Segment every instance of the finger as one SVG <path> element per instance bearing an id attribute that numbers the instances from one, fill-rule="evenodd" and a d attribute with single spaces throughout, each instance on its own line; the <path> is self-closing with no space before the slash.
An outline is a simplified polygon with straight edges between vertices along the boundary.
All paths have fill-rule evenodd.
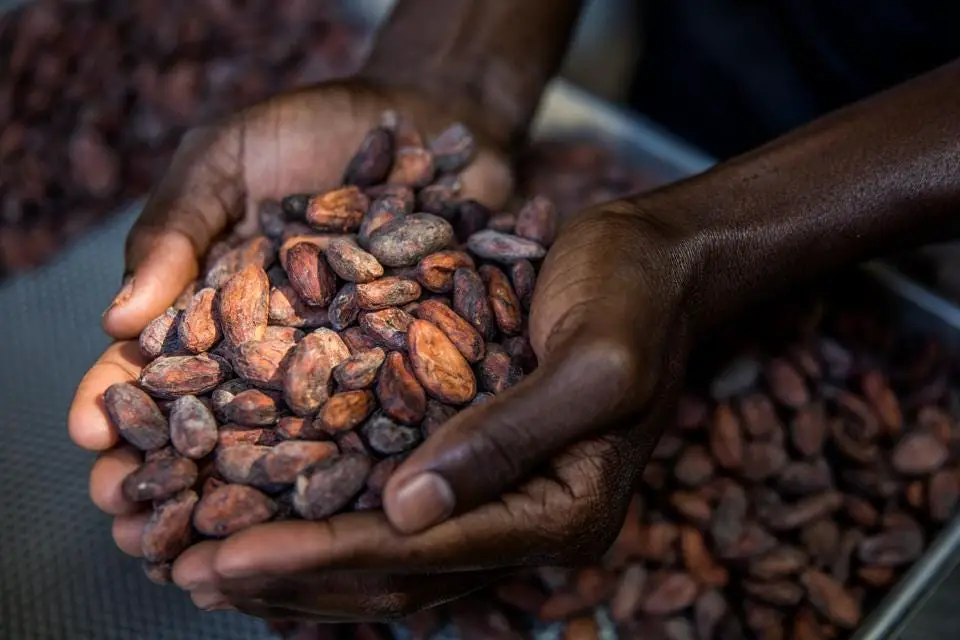
<path id="1" fill-rule="evenodd" d="M 70 408 L 67 421 L 69 434 L 74 443 L 83 448 L 94 451 L 103 451 L 115 446 L 118 440 L 117 431 L 110 421 L 103 404 L 103 394 L 111 384 L 136 381 L 145 362 L 136 343 L 126 341 L 115 343 L 108 348 L 84 376 L 79 385 Z"/>
<path id="2" fill-rule="evenodd" d="M 110 450 L 101 454 L 91 469 L 89 491 L 91 500 L 101 511 L 114 516 L 133 514 L 142 509 L 143 505 L 129 500 L 123 495 L 122 486 L 124 479 L 141 465 L 142 461 L 141 455 L 131 447 L 126 446 Z"/>
<path id="3" fill-rule="evenodd" d="M 384 493 L 384 509 L 391 522 L 401 532 L 414 533 L 438 524 L 457 512 L 462 512 L 493 499 L 515 486 L 536 467 L 566 446 L 620 422 L 634 405 L 633 390 L 636 366 L 630 350 L 619 341 L 601 333 L 580 331 L 576 334 L 601 337 L 579 337 L 559 346 L 541 367 L 524 381 L 488 402 L 457 415 L 413 453 L 389 480 Z"/>
<path id="4" fill-rule="evenodd" d="M 243 215 L 245 207 L 242 165 L 244 127 L 238 122 L 228 126 L 197 129 L 185 136 L 159 186 L 151 196 L 128 238 L 126 256 L 126 270 L 129 275 L 116 297 L 105 312 L 102 323 L 106 332 L 119 339 L 134 337 L 154 318 L 173 302 L 186 285 L 195 278 L 199 270 L 198 257 L 203 254 L 215 236 Z"/>
<path id="5" fill-rule="evenodd" d="M 182 589 L 191 591 L 199 589 L 206 589 L 213 588 L 216 583 L 217 576 L 213 566 L 219 549 L 222 544 L 220 541 L 204 541 L 189 548 L 177 558 L 172 568 L 172 579 L 175 584 Z"/>
<path id="6" fill-rule="evenodd" d="M 112 531 L 113 538 L 116 544 L 124 553 L 133 557 L 143 557 L 142 542 L 143 531 L 150 517 L 149 511 L 132 515 L 118 516 L 113 520 Z"/>
<path id="7" fill-rule="evenodd" d="M 216 589 L 199 589 L 194 591 L 190 595 L 191 599 L 195 606 L 205 611 L 221 611 L 234 609 L 225 595 Z"/>

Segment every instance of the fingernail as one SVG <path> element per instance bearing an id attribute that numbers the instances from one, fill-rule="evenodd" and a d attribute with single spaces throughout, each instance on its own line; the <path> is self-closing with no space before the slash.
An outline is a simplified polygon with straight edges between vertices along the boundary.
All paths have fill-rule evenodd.
<path id="1" fill-rule="evenodd" d="M 412 533 L 436 525 L 450 517 L 455 507 L 455 496 L 448 482 L 436 473 L 428 472 L 416 476 L 407 482 L 398 490 L 389 515 L 395 526 L 402 531 Z"/>
<path id="2" fill-rule="evenodd" d="M 115 308 L 121 306 L 127 302 L 132 296 L 134 285 L 134 277 L 131 275 L 125 277 L 123 284 L 112 302 L 103 313 L 104 317 L 106 315 Z"/>
<path id="3" fill-rule="evenodd" d="M 236 609 L 226 601 L 219 601 L 203 608 L 203 610 L 208 612 L 221 611 L 231 611 Z"/>

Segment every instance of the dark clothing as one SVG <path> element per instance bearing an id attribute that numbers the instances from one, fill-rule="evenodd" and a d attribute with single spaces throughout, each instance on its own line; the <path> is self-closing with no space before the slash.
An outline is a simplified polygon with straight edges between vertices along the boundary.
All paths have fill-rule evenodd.
<path id="1" fill-rule="evenodd" d="M 960 57 L 960 3 L 955 0 L 644 0 L 644 56 L 631 94 L 634 106 L 692 143 L 721 159 L 743 152 L 834 109 L 900 83 Z"/>

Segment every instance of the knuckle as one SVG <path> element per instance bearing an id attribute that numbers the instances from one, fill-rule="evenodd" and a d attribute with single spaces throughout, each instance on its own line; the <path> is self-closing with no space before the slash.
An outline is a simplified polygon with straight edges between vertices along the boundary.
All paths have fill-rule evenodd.
<path id="1" fill-rule="evenodd" d="M 417 599 L 411 595 L 406 593 L 393 593 L 375 598 L 370 604 L 370 608 L 373 614 L 379 619 L 393 621 L 398 621 L 420 610 L 422 607 Z"/>

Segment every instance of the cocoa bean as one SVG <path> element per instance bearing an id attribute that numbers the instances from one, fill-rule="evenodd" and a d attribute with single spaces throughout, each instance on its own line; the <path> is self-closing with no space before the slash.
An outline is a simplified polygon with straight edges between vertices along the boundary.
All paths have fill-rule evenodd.
<path id="1" fill-rule="evenodd" d="M 357 303 L 360 308 L 366 311 L 374 311 L 392 307 L 398 307 L 418 299 L 421 294 L 420 285 L 415 281 L 397 277 L 384 277 L 372 282 L 356 285 L 356 291 Z"/>
<path id="2" fill-rule="evenodd" d="M 768 527 L 776 531 L 786 531 L 799 528 L 813 521 L 829 515 L 841 507 L 843 503 L 843 495 L 834 491 L 828 491 L 823 493 L 803 499 L 793 504 L 782 506 L 774 511 L 767 520 Z"/>
<path id="3" fill-rule="evenodd" d="M 787 359 L 775 358 L 767 363 L 764 372 L 766 381 L 770 388 L 771 392 L 778 402 L 789 408 L 798 409 L 807 404 L 810 400 L 809 392 L 802 376 Z"/>
<path id="4" fill-rule="evenodd" d="M 707 587 L 718 588 L 725 587 L 729 580 L 729 574 L 726 568 L 720 564 L 712 557 L 702 534 L 695 528 L 686 526 L 681 529 L 680 541 L 683 563 L 694 579 L 700 584 Z"/>
<path id="5" fill-rule="evenodd" d="M 826 574 L 813 570 L 808 570 L 801 575 L 801 582 L 807 593 L 807 598 L 812 606 L 832 623 L 846 629 L 853 629 L 859 624 L 861 615 L 859 604 L 842 585 Z"/>
<path id="6" fill-rule="evenodd" d="M 528 338 L 523 336 L 517 336 L 503 340 L 503 347 L 511 357 L 512 362 L 521 369 L 524 374 L 532 373 L 538 366 L 538 360 L 536 355 Z"/>
<path id="7" fill-rule="evenodd" d="M 483 282 L 478 273 L 471 269 L 459 268 L 454 273 L 453 309 L 462 317 L 468 321 L 485 339 L 490 340 L 496 336 L 496 327 L 495 318 Z"/>
<path id="8" fill-rule="evenodd" d="M 855 495 L 847 494 L 844 497 L 843 509 L 847 516 L 856 524 L 865 528 L 871 528 L 875 526 L 879 519 L 879 514 L 875 507 L 867 500 Z"/>
<path id="9" fill-rule="evenodd" d="M 544 247 L 552 245 L 556 235 L 558 219 L 556 209 L 551 201 L 541 196 L 536 196 L 525 203 L 518 213 L 514 233 L 518 236 L 531 240 Z"/>
<path id="10" fill-rule="evenodd" d="M 226 419 L 231 422 L 251 426 L 266 426 L 274 424 L 277 420 L 278 410 L 276 400 L 259 389 L 249 389 L 238 394 L 224 407 L 223 412 Z"/>
<path id="11" fill-rule="evenodd" d="M 782 446 L 771 442 L 754 441 L 746 444 L 743 449 L 743 459 L 740 471 L 744 478 L 753 481 L 762 481 L 779 475 L 786 466 L 788 459 L 787 455 Z"/>
<path id="12" fill-rule="evenodd" d="M 284 341 L 252 341 L 245 343 L 239 347 L 233 362 L 237 374 L 247 382 L 252 385 L 266 389 L 283 390 L 283 372 L 294 349 L 303 343 L 306 338 L 299 343 L 295 344 Z"/>
<path id="13" fill-rule="evenodd" d="M 250 484 L 253 477 L 253 470 L 256 463 L 270 453 L 271 447 L 254 444 L 237 444 L 226 447 L 218 447 L 216 455 L 216 470 L 228 482 L 240 484 Z"/>
<path id="14" fill-rule="evenodd" d="M 290 441 L 278 443 L 264 455 L 257 457 L 249 471 L 249 483 L 263 490 L 269 490 L 280 485 L 293 484 L 301 473 L 312 465 L 340 454 L 336 444 L 325 441 Z"/>
<path id="15" fill-rule="evenodd" d="M 871 371 L 864 374 L 861 379 L 861 385 L 864 395 L 880 422 L 881 430 L 887 435 L 893 437 L 899 436 L 903 428 L 903 417 L 899 401 L 895 393 L 890 387 L 886 378 L 880 371 Z"/>
<path id="16" fill-rule="evenodd" d="M 515 335 L 520 332 L 522 321 L 522 313 L 519 301 L 507 277 L 499 268 L 490 265 L 486 265 L 480 268 L 479 273 L 487 288 L 488 299 L 498 327 L 504 335 Z"/>
<path id="17" fill-rule="evenodd" d="M 499 213 L 491 217 L 487 224 L 487 228 L 494 231 L 507 234 L 512 234 L 514 231 L 517 219 L 515 214 L 503 212 L 505 213 Z"/>
<path id="18" fill-rule="evenodd" d="M 305 328 L 315 328 L 330 324 L 329 312 L 327 308 L 310 306 L 299 297 L 292 285 L 286 283 L 272 288 L 270 294 L 268 320 L 270 324 L 288 327 Z"/>
<path id="19" fill-rule="evenodd" d="M 424 300 L 418 307 L 414 315 L 421 320 L 427 321 L 439 328 L 467 361 L 471 363 L 479 362 L 485 354 L 485 348 L 483 339 L 474 327 L 447 306 L 436 300 Z"/>
<path id="20" fill-rule="evenodd" d="M 178 311 L 173 308 L 168 308 L 165 312 L 150 322 L 139 335 L 139 345 L 141 354 L 150 361 L 162 355 L 177 355 L 182 349 L 179 333 L 180 315 Z"/>
<path id="21" fill-rule="evenodd" d="M 914 561 L 922 554 L 924 547 L 924 538 L 921 530 L 912 528 L 895 528 L 865 538 L 859 543 L 858 556 L 861 562 L 873 565 L 897 567 L 907 565 Z"/>
<path id="22" fill-rule="evenodd" d="M 193 541 L 193 532 L 191 528 L 191 516 L 199 499 L 195 492 L 187 490 L 156 506 L 143 531 L 141 543 L 141 549 L 146 560 L 155 563 L 174 561 Z"/>
<path id="23" fill-rule="evenodd" d="M 371 452 L 356 431 L 352 431 L 344 433 L 338 437 L 336 441 L 341 453 L 357 453 L 370 456 Z"/>
<path id="24" fill-rule="evenodd" d="M 327 310 L 331 327 L 338 331 L 342 331 L 354 323 L 358 318 L 360 311 L 355 284 L 349 283 L 341 288 L 334 298 Z"/>
<path id="25" fill-rule="evenodd" d="M 253 388 L 249 383 L 239 378 L 234 378 L 223 383 L 213 390 L 210 397 L 211 403 L 210 407 L 218 420 L 224 423 L 225 419 L 223 412 L 224 407 L 240 392 Z"/>
<path id="26" fill-rule="evenodd" d="M 292 248 L 301 244 L 309 244 L 314 246 L 321 252 L 325 252 L 333 240 L 344 237 L 344 235 L 339 233 L 324 233 L 318 234 L 308 227 L 304 226 L 303 228 L 292 229 L 288 226 L 288 231 L 279 249 L 278 254 L 279 261 L 281 265 L 286 265 L 289 253 Z M 284 274 L 286 274 L 285 267 Z"/>
<path id="27" fill-rule="evenodd" d="M 700 638 L 715 638 L 715 632 L 721 620 L 727 615 L 728 607 L 727 603 L 723 596 L 718 590 L 713 589 L 704 592 L 699 596 L 694 604 L 694 615 L 696 628 Z"/>
<path id="28" fill-rule="evenodd" d="M 447 221 L 431 214 L 410 214 L 385 223 L 371 234 L 367 249 L 383 265 L 389 267 L 402 267 L 415 265 L 426 256 L 447 247 L 453 237 L 453 229 Z"/>
<path id="29" fill-rule="evenodd" d="M 698 527 L 705 528 L 710 524 L 712 516 L 712 512 L 710 504 L 703 496 L 696 493 L 685 491 L 675 491 L 669 495 L 669 503 L 683 518 Z"/>
<path id="30" fill-rule="evenodd" d="M 785 466 L 778 479 L 777 486 L 781 493 L 790 496 L 799 496 L 822 492 L 832 487 L 832 474 L 829 466 L 825 459 L 819 458 L 811 462 L 791 462 Z"/>
<path id="31" fill-rule="evenodd" d="M 675 477 L 683 484 L 692 487 L 698 487 L 710 481 L 713 477 L 715 471 L 713 461 L 705 447 L 696 445 L 687 448 L 678 459 L 674 468 Z"/>
<path id="32" fill-rule="evenodd" d="M 358 242 L 362 248 L 368 249 L 372 235 L 387 223 L 398 219 L 411 213 L 413 208 L 413 193 L 405 188 L 407 194 L 387 194 L 377 197 L 372 203 L 362 219 L 358 234 Z"/>
<path id="33" fill-rule="evenodd" d="M 155 562 L 143 561 L 142 566 L 145 576 L 154 584 L 162 586 L 172 583 L 172 563 L 168 562 Z"/>
<path id="34" fill-rule="evenodd" d="M 458 205 L 456 214 L 455 231 L 456 238 L 462 242 L 466 242 L 473 234 L 482 230 L 486 227 L 491 216 L 490 210 L 484 205 L 472 199 L 467 199 L 461 201 Z"/>
<path id="35" fill-rule="evenodd" d="M 742 419 L 742 426 L 744 431 L 753 438 L 766 440 L 775 439 L 774 434 L 781 432 L 783 427 L 776 413 L 775 407 L 768 397 L 759 393 L 752 393 L 740 399 L 739 408 Z"/>
<path id="36" fill-rule="evenodd" d="M 403 462 L 403 456 L 394 456 L 383 459 L 373 466 L 370 474 L 367 479 L 366 484 L 367 489 L 378 495 L 382 494 L 388 481 L 394 472 Z"/>
<path id="37" fill-rule="evenodd" d="M 242 425 L 225 424 L 219 430 L 217 436 L 217 448 L 222 449 L 238 445 L 253 445 L 272 446 L 283 439 L 276 429 L 264 428 L 253 428 Z"/>
<path id="38" fill-rule="evenodd" d="M 451 293 L 454 289 L 454 273 L 459 268 L 475 269 L 475 264 L 472 258 L 466 252 L 451 250 L 441 250 L 421 258 L 417 266 L 417 280 L 428 290 L 437 293 Z M 533 281 L 529 284 L 532 288 Z"/>
<path id="39" fill-rule="evenodd" d="M 354 429 L 370 416 L 376 407 L 376 400 L 371 392 L 359 390 L 333 394 L 324 405 L 318 417 L 322 430 L 333 435 Z"/>
<path id="40" fill-rule="evenodd" d="M 543 246 L 534 241 L 489 229 L 473 234 L 468 241 L 468 246 L 471 252 L 480 258 L 508 265 L 518 260 L 540 260 L 547 254 Z"/>
<path id="41" fill-rule="evenodd" d="M 333 370 L 334 379 L 341 390 L 348 391 L 363 389 L 372 387 L 386 357 L 385 351 L 378 347 L 362 351 L 339 363 Z"/>
<path id="42" fill-rule="evenodd" d="M 436 181 L 420 190 L 416 197 L 416 206 L 418 211 L 434 214 L 451 221 L 458 215 L 457 201 L 462 185 L 459 174 L 447 174 L 438 177 Z"/>
<path id="43" fill-rule="evenodd" d="M 296 480 L 294 499 L 294 505 L 300 516 L 308 520 L 322 520 L 342 509 L 362 490 L 372 467 L 370 458 L 361 454 L 353 453 L 347 453 L 321 461 L 307 469 Z"/>
<path id="44" fill-rule="evenodd" d="M 274 248 L 269 238 L 262 236 L 256 236 L 232 249 L 216 260 L 208 270 L 204 280 L 204 285 L 209 288 L 220 289 L 234 276 L 249 267 L 258 267 L 263 270 L 268 269 L 273 263 L 276 256 Z"/>
<path id="45" fill-rule="evenodd" d="M 532 263 L 528 260 L 517 260 L 510 265 L 510 278 L 515 292 L 524 309 L 529 310 L 532 304 L 536 277 L 536 273 Z"/>
<path id="46" fill-rule="evenodd" d="M 170 439 L 176 451 L 185 457 L 197 460 L 203 458 L 213 451 L 217 443 L 217 421 L 209 407 L 195 396 L 188 395 L 178 398 L 173 404 L 169 417 Z"/>
<path id="47" fill-rule="evenodd" d="M 251 264 L 233 275 L 220 289 L 218 299 L 218 315 L 224 338 L 230 346 L 236 348 L 249 341 L 263 339 L 268 321 L 268 316 L 270 289 L 269 281 L 265 272 L 259 265 Z"/>
<path id="48" fill-rule="evenodd" d="M 666 572 L 651 576 L 647 593 L 642 604 L 642 610 L 646 613 L 652 615 L 669 615 L 683 610 L 693 605 L 699 592 L 696 584 L 689 575 L 682 573 Z"/>
<path id="49" fill-rule="evenodd" d="M 172 497 L 185 489 L 191 488 L 197 480 L 197 465 L 192 460 L 176 457 L 156 460 L 146 462 L 134 471 L 127 475 L 122 484 L 123 495 L 132 502 L 142 502 L 154 500 L 165 500 Z"/>
<path id="50" fill-rule="evenodd" d="M 327 401 L 330 391 L 333 368 L 351 356 L 349 349 L 337 333 L 329 329 L 321 328 L 307 335 L 293 350 L 283 372 L 283 384 L 284 396 L 289 407 L 296 414 L 302 416 L 314 413 Z"/>
<path id="51" fill-rule="evenodd" d="M 215 304 L 216 290 L 209 288 L 204 288 L 197 292 L 184 311 L 178 327 L 179 340 L 184 349 L 192 353 L 198 353 L 209 350 L 220 340 L 221 334 L 218 321 L 216 317 L 216 308 Z"/>
<path id="52" fill-rule="evenodd" d="M 345 233 L 357 231 L 370 203 L 368 198 L 357 186 L 349 186 L 341 188 L 334 189 L 310 198 L 306 205 L 306 209 L 304 215 L 307 222 L 317 230 L 325 232 Z"/>
<path id="53" fill-rule="evenodd" d="M 939 469 L 946 461 L 949 454 L 946 448 L 937 438 L 930 434 L 919 432 L 913 432 L 905 435 L 896 445 L 891 456 L 891 462 L 895 470 L 900 474 L 913 476 L 929 474 Z"/>
<path id="54" fill-rule="evenodd" d="M 748 574 L 760 580 L 775 580 L 798 574 L 808 565 L 808 556 L 802 551 L 794 546 L 783 545 L 759 557 L 752 559 L 748 566 Z"/>
<path id="55" fill-rule="evenodd" d="M 803 527 L 800 534 L 800 539 L 814 566 L 825 567 L 833 565 L 839 557 L 841 549 L 841 533 L 839 527 L 833 520 L 821 519 Z"/>
<path id="56" fill-rule="evenodd" d="M 395 185 L 407 186 L 413 188 L 422 188 L 432 181 L 436 171 L 433 154 L 427 149 L 419 146 L 400 146 L 395 152 L 392 168 L 387 178 L 387 183 Z"/>
<path id="57" fill-rule="evenodd" d="M 787 580 L 782 580 L 770 582 L 757 582 L 745 579 L 742 583 L 744 591 L 749 595 L 760 601 L 776 606 L 785 607 L 791 607 L 799 604 L 804 594 L 803 588 L 794 582 Z"/>
<path id="58" fill-rule="evenodd" d="M 359 320 L 360 329 L 372 338 L 375 345 L 379 345 L 387 349 L 402 350 L 407 349 L 407 330 L 414 320 L 414 318 L 402 310 L 394 308 L 383 309 L 383 310 L 365 313 L 361 314 Z"/>
<path id="59" fill-rule="evenodd" d="M 743 525 L 741 536 L 733 543 L 718 549 L 721 558 L 728 560 L 742 560 L 761 555 L 775 548 L 778 543 L 777 539 L 757 524 L 753 522 L 748 522 Z"/>
<path id="60" fill-rule="evenodd" d="M 294 343 L 299 342 L 305 335 L 303 331 L 294 327 L 288 326 L 274 326 L 272 325 L 267 327 L 264 336 L 264 340 L 270 341 L 271 340 Z"/>
<path id="61" fill-rule="evenodd" d="M 940 470 L 931 476 L 928 487 L 930 516 L 934 521 L 944 522 L 950 519 L 956 511 L 957 504 L 960 500 L 960 481 L 955 470 Z"/>
<path id="62" fill-rule="evenodd" d="M 435 325 L 424 320 L 415 320 L 409 327 L 407 336 L 410 361 L 414 373 L 425 391 L 439 401 L 454 405 L 466 403 L 473 398 L 477 390 L 477 382 L 467 361 L 446 334 Z"/>
<path id="63" fill-rule="evenodd" d="M 379 348 L 376 341 L 373 336 L 367 333 L 360 327 L 350 327 L 341 333 L 342 338 L 352 354 L 355 355 L 371 349 Z M 405 336 L 403 336 L 401 342 L 405 349 Z M 385 314 L 391 310 L 385 310 L 377 313 Z"/>
<path id="64" fill-rule="evenodd" d="M 283 263 L 291 285 L 301 299 L 309 305 L 324 307 L 329 305 L 336 291 L 336 280 L 322 253 L 315 245 L 303 242 L 295 245 L 290 248 Z M 338 241 L 334 240 L 331 244 Z"/>
<path id="65" fill-rule="evenodd" d="M 382 277 L 384 273 L 383 267 L 373 255 L 363 250 L 354 238 L 347 237 L 335 239 L 331 241 L 325 255 L 330 268 L 341 278 L 349 282 L 358 283 L 368 283 Z"/>
<path id="66" fill-rule="evenodd" d="M 231 375 L 231 368 L 223 359 L 206 354 L 201 354 L 194 356 L 174 356 L 158 358 L 145 367 L 141 372 L 139 384 L 147 391 L 155 397 L 171 399 L 184 395 L 198 395 L 212 390 Z"/>
<path id="67" fill-rule="evenodd" d="M 522 376 L 522 371 L 515 365 L 507 352 L 500 345 L 493 343 L 488 343 L 485 348 L 486 354 L 478 366 L 478 376 L 481 388 L 493 394 L 501 393 L 518 382 Z"/>
<path id="68" fill-rule="evenodd" d="M 436 169 L 441 172 L 453 173 L 462 170 L 471 162 L 477 150 L 477 143 L 468 128 L 461 123 L 454 123 L 437 135 L 429 144 L 429 148 L 433 156 Z"/>
<path id="69" fill-rule="evenodd" d="M 723 485 L 710 527 L 711 536 L 716 544 L 721 548 L 728 548 L 734 545 L 741 537 L 743 533 L 743 525 L 749 506 L 746 494 L 742 487 L 729 481 Z"/>
<path id="70" fill-rule="evenodd" d="M 251 487 L 234 484 L 226 484 L 206 495 L 200 500 L 193 515 L 193 524 L 197 531 L 207 536 L 219 538 L 226 537 L 245 529 L 268 521 L 276 514 L 278 507 L 276 503 L 258 490 Z"/>
<path id="71" fill-rule="evenodd" d="M 371 451 L 382 456 L 390 456 L 404 453 L 416 447 L 421 441 L 421 434 L 417 428 L 397 423 L 384 413 L 377 412 L 360 427 L 360 433 L 364 441 Z"/>
<path id="72" fill-rule="evenodd" d="M 417 424 L 423 417 L 426 410 L 426 398 L 424 389 L 418 381 L 409 363 L 402 353 L 394 351 L 388 354 L 382 367 L 376 390 L 377 398 L 384 412 L 393 419 L 408 424 Z"/>
<path id="73" fill-rule="evenodd" d="M 393 164 L 394 142 L 392 133 L 384 127 L 378 127 L 371 130 L 362 141 L 358 150 L 347 166 L 342 182 L 347 185 L 366 187 L 380 183 L 387 177 Z"/>
<path id="74" fill-rule="evenodd" d="M 325 434 L 314 428 L 312 419 L 293 416 L 282 417 L 277 424 L 276 432 L 281 439 L 288 440 L 323 440 L 327 438 Z"/>
<path id="75" fill-rule="evenodd" d="M 886 587 L 891 585 L 896 575 L 895 571 L 892 567 L 884 566 L 863 566 L 858 569 L 857 574 L 860 579 L 869 586 L 879 588 Z"/>
<path id="76" fill-rule="evenodd" d="M 421 424 L 421 428 L 424 439 L 435 433 L 438 429 L 457 413 L 457 409 L 432 399 L 428 399 L 424 418 Z"/>
<path id="77" fill-rule="evenodd" d="M 800 454 L 811 457 L 819 455 L 822 450 L 827 431 L 827 423 L 823 406 L 815 403 L 799 409 L 792 421 L 790 426 L 791 442 Z"/>
<path id="78" fill-rule="evenodd" d="M 162 448 L 169 442 L 170 432 L 167 420 L 162 414 L 154 401 L 141 389 L 130 383 L 114 383 L 104 392 L 104 405 L 112 424 L 118 431 L 120 437 L 141 451 L 149 451 Z"/>

